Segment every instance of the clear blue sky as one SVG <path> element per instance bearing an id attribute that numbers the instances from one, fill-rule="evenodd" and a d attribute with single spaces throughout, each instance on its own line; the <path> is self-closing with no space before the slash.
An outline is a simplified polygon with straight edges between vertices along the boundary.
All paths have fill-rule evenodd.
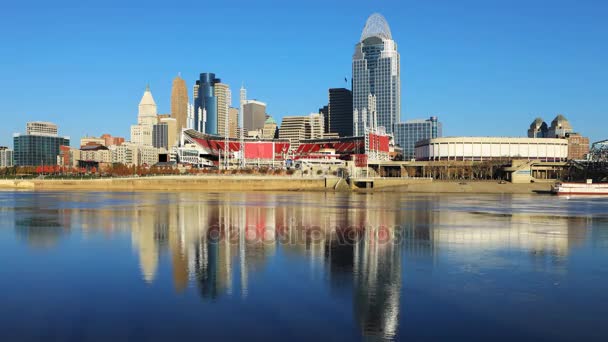
<path id="1" fill-rule="evenodd" d="M 292 1 L 161 1 L 132 2 L 128 5 L 112 0 L 92 2 L 29 2 L 4 1 L 0 8 L 0 145 L 12 146 L 12 132 L 24 132 L 26 121 L 43 120 L 57 122 L 61 134 L 71 136 L 74 146 L 83 134 L 98 135 L 106 132 L 128 138 L 130 125 L 136 122 L 137 105 L 148 82 L 161 113 L 169 113 L 172 78 L 180 71 L 190 90 L 200 72 L 214 72 L 231 86 L 235 105 L 241 83 L 245 83 L 251 97 L 268 103 L 268 111 L 278 120 L 285 115 L 308 114 L 327 102 L 327 88 L 344 86 L 344 76 L 350 79 L 352 54 L 367 17 L 377 11 L 387 18 L 401 55 L 402 87 L 402 120 L 438 115 L 444 124 L 444 135 L 485 135 L 522 136 L 534 118 L 539 115 L 550 122 L 557 113 L 564 113 L 578 131 L 594 140 L 608 138 L 608 1 L 574 0 L 500 0 Z"/>

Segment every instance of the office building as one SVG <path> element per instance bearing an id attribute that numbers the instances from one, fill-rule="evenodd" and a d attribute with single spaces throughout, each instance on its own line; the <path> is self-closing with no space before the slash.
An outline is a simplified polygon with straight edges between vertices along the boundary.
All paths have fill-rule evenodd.
<path id="1" fill-rule="evenodd" d="M 131 142 L 135 144 L 150 146 L 152 145 L 152 133 L 153 127 L 158 121 L 156 104 L 152 96 L 149 86 L 147 86 L 145 91 L 139 104 L 138 119 L 137 125 L 131 125 Z"/>
<path id="2" fill-rule="evenodd" d="M 306 139 L 320 139 L 324 137 L 324 133 L 325 129 L 324 126 L 325 122 L 323 114 L 317 113 L 311 113 L 309 116 L 309 130 Z"/>
<path id="3" fill-rule="evenodd" d="M 239 112 L 238 108 L 229 107 L 229 113 L 229 137 L 231 138 L 235 138 L 239 137 L 238 132 L 238 128 Z"/>
<path id="4" fill-rule="evenodd" d="M 325 114 L 325 133 L 337 133 L 338 136 L 342 137 L 353 136 L 353 98 L 352 93 L 349 89 L 341 88 L 333 88 L 329 90 L 329 102 L 327 112 L 321 114 Z"/>
<path id="5" fill-rule="evenodd" d="M 148 85 L 140 101 L 138 109 L 138 124 L 143 125 L 152 125 L 156 124 L 158 120 L 157 115 L 157 106 L 152 95 L 149 85 Z"/>
<path id="6" fill-rule="evenodd" d="M 9 148 L 4 146 L 0 146 L 0 168 L 11 167 L 13 166 L 13 150 L 9 149 Z"/>
<path id="7" fill-rule="evenodd" d="M 584 137 L 579 134 L 575 133 L 567 133 L 566 138 L 568 141 L 568 160 L 585 160 L 590 151 L 590 141 L 588 137 Z"/>
<path id="8" fill-rule="evenodd" d="M 69 146 L 70 142 L 69 137 L 61 137 L 56 134 L 57 126 L 51 123 L 43 123 L 43 125 L 39 122 L 31 122 L 26 124 L 26 131 L 33 134 L 14 134 L 13 139 L 14 146 L 13 153 L 14 165 L 19 166 L 57 165 L 57 158 L 60 153 L 60 146 Z"/>
<path id="9" fill-rule="evenodd" d="M 188 107 L 189 101 L 187 88 L 185 80 L 179 75 L 173 79 L 171 95 L 171 117 L 176 120 L 176 134 L 180 133 L 182 128 L 187 128 L 188 112 Z"/>
<path id="10" fill-rule="evenodd" d="M 306 116 L 287 116 L 283 117 L 281 125 L 279 131 L 279 139 L 285 139 L 289 140 L 290 144 L 290 150 L 295 151 L 298 147 L 301 141 L 307 139 L 307 132 L 310 132 L 310 118 Z"/>
<path id="11" fill-rule="evenodd" d="M 365 117 L 375 110 L 369 102 L 371 97 L 376 99 L 375 113 L 378 127 L 384 127 L 387 133 L 392 133 L 394 126 L 400 119 L 401 100 L 400 95 L 401 90 L 400 83 L 400 56 L 397 50 L 397 45 L 393 39 L 388 23 L 384 17 L 377 13 L 370 16 L 365 25 L 359 42 L 356 46 L 353 57 L 352 70 L 353 121 L 354 131 L 363 134 Z"/>
<path id="12" fill-rule="evenodd" d="M 169 132 L 169 127 L 167 123 L 159 123 L 153 126 L 152 137 L 152 146 L 156 148 L 162 148 L 167 149 L 169 140 L 168 136 Z"/>
<path id="13" fill-rule="evenodd" d="M 328 121 L 329 117 L 329 104 L 319 108 L 319 113 L 323 115 L 324 117 L 324 121 L 325 133 L 329 133 L 328 128 L 329 130 L 329 126 L 330 126 Z"/>
<path id="14" fill-rule="evenodd" d="M 201 73 L 194 87 L 194 129 L 203 133 L 217 135 L 218 119 L 218 107 L 217 98 L 215 95 L 215 84 L 222 83 L 220 79 L 216 78 L 214 73 Z"/>
<path id="15" fill-rule="evenodd" d="M 552 138 L 565 138 L 568 133 L 572 133 L 573 129 L 571 125 L 567 119 L 561 114 L 558 114 L 552 122 L 549 128 L 547 137 Z"/>
<path id="16" fill-rule="evenodd" d="M 217 101 L 217 135 L 221 136 L 230 135 L 229 126 L 229 109 L 231 105 L 231 91 L 228 85 L 223 83 L 216 83 L 214 86 L 214 90 Z"/>
<path id="17" fill-rule="evenodd" d="M 324 138 L 324 116 L 319 113 L 313 113 L 307 116 L 288 116 L 283 118 L 278 135 L 279 139 L 288 139 L 290 142 L 290 146 L 291 150 L 296 151 L 301 141 L 312 139 L 320 139 Z"/>
<path id="18" fill-rule="evenodd" d="M 548 125 L 544 121 L 542 118 L 538 117 L 532 123 L 528 131 L 528 137 L 531 138 L 547 138 L 548 136 Z"/>
<path id="19" fill-rule="evenodd" d="M 437 117 L 430 117 L 429 119 L 423 120 L 410 120 L 396 124 L 394 132 L 395 143 L 402 148 L 403 160 L 410 160 L 415 158 L 415 149 L 416 143 L 422 140 L 442 137 L 442 124 L 439 122 Z"/>
<path id="20" fill-rule="evenodd" d="M 49 122 L 45 122 L 37 121 L 35 122 L 28 122 L 26 125 L 26 135 L 35 135 L 54 136 L 58 136 L 58 130 L 56 124 Z"/>
<path id="21" fill-rule="evenodd" d="M 168 130 L 167 135 L 167 146 L 164 148 L 170 151 L 178 142 L 179 136 L 177 128 L 177 120 L 173 118 L 162 118 L 164 119 L 160 119 L 160 124 L 164 124 L 167 125 Z"/>
<path id="22" fill-rule="evenodd" d="M 125 142 L 119 146 L 112 146 L 109 148 L 111 152 L 112 159 L 112 163 L 118 163 L 126 165 L 139 165 L 139 160 L 138 145 L 129 142 Z"/>
<path id="23" fill-rule="evenodd" d="M 264 127 L 264 124 L 266 120 L 266 105 L 265 103 L 253 100 L 246 100 L 243 105 L 243 116 L 244 126 L 245 132 L 259 130 L 261 131 Z"/>
<path id="24" fill-rule="evenodd" d="M 275 139 L 277 136 L 277 130 L 278 126 L 275 120 L 271 117 L 269 117 L 266 121 L 262 130 L 262 138 L 265 139 Z"/>

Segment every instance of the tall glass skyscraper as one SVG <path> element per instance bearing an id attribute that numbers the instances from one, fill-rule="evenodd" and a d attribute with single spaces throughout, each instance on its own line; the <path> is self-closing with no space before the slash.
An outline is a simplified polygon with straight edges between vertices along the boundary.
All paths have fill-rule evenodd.
<path id="1" fill-rule="evenodd" d="M 217 97 L 215 94 L 214 87 L 216 83 L 221 83 L 220 79 L 216 78 L 214 73 L 200 73 L 200 79 L 196 81 L 194 97 L 194 128 L 195 130 L 209 134 L 217 135 L 218 123 L 218 104 Z"/>
<path id="2" fill-rule="evenodd" d="M 364 28 L 359 42 L 355 48 L 352 67 L 353 109 L 357 117 L 353 117 L 353 125 L 355 133 L 362 135 L 364 131 L 364 121 L 370 126 L 373 107 L 368 103 L 370 94 L 376 97 L 376 114 L 378 126 L 383 126 L 388 134 L 394 131 L 394 124 L 400 121 L 400 56 L 397 50 L 397 44 L 393 41 L 389 26 L 385 18 L 381 15 L 376 13 L 369 17 Z M 364 112 L 368 117 L 364 118 Z"/>
<path id="3" fill-rule="evenodd" d="M 430 117 L 429 119 L 423 120 L 409 120 L 395 124 L 394 135 L 396 144 L 403 149 L 403 156 L 404 160 L 410 160 L 415 158 L 415 144 L 422 140 L 442 137 L 442 124 L 439 122 L 437 117 Z"/>

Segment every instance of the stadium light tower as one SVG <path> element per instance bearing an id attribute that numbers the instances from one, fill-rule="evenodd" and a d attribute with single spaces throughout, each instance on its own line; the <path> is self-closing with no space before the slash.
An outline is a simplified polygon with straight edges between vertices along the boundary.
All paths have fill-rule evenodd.
<path id="1" fill-rule="evenodd" d="M 246 165 L 245 155 L 244 132 L 244 104 L 247 97 L 247 93 L 243 84 L 240 90 L 240 113 L 239 117 L 240 135 L 240 148 L 241 166 L 243 169 Z"/>

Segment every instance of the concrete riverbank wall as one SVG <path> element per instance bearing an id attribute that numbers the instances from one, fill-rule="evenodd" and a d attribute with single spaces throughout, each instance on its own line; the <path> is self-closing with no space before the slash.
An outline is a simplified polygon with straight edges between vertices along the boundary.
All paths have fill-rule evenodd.
<path id="1" fill-rule="evenodd" d="M 344 180 L 336 177 L 320 178 L 306 178 L 275 176 L 206 176 L 167 176 L 132 178 L 116 178 L 85 180 L 71 179 L 60 180 L 54 179 L 10 180 L 0 180 L 0 189 L 27 190 L 77 190 L 100 191 L 249 191 L 371 191 L 409 192 L 414 193 L 526 193 L 549 192 L 552 184 L 542 183 L 516 184 L 485 181 L 474 182 L 444 182 L 427 179 L 405 178 L 373 178 L 373 187 L 368 189 L 354 189 L 345 184 Z"/>

